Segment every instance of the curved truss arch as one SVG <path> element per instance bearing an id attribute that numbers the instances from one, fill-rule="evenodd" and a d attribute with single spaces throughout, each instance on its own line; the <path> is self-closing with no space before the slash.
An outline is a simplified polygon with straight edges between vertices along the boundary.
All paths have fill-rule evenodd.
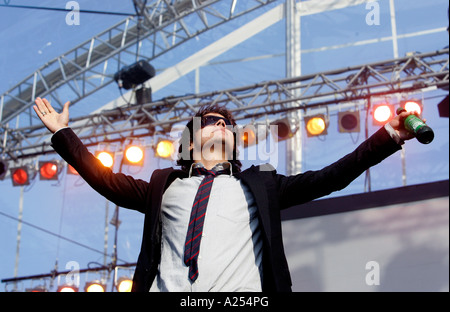
<path id="1" fill-rule="evenodd" d="M 55 104 L 62 107 L 63 103 L 57 92 L 63 90 L 72 94 L 72 105 L 113 82 L 114 73 L 126 64 L 127 56 L 135 54 L 137 41 L 147 41 L 152 48 L 147 51 L 140 51 L 141 58 L 148 60 L 154 59 L 204 32 L 257 9 L 277 0 L 178 0 L 174 1 L 160 0 L 153 2 L 145 7 L 142 13 L 143 18 L 129 17 L 49 62 L 24 79 L 18 84 L 0 96 L 0 123 L 2 128 L 10 121 L 20 115 L 28 115 L 21 119 L 21 126 L 31 126 L 39 121 L 32 114 L 31 108 L 37 96 L 51 98 Z"/>

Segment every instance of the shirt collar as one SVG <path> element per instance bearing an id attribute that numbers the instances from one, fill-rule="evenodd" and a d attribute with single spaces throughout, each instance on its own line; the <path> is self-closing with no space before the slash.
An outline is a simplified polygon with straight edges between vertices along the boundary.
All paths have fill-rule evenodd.
<path id="1" fill-rule="evenodd" d="M 230 162 L 222 162 L 224 163 L 219 163 L 214 166 L 211 170 L 216 171 L 224 170 L 228 170 L 228 168 L 230 172 L 229 174 L 230 178 L 233 174 L 232 166 Z M 190 168 L 189 173 L 189 177 L 192 177 L 192 170 L 195 168 L 204 168 L 204 165 L 201 163 L 193 163 Z"/>

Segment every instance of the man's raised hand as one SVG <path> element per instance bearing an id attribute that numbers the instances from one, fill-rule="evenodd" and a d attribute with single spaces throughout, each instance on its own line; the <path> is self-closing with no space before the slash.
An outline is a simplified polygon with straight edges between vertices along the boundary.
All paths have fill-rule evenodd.
<path id="1" fill-rule="evenodd" d="M 46 99 L 42 99 L 38 97 L 35 101 L 33 108 L 37 115 L 50 132 L 54 133 L 60 129 L 68 126 L 69 118 L 69 106 L 70 102 L 69 101 L 64 104 L 63 110 L 61 113 L 57 113 Z"/>

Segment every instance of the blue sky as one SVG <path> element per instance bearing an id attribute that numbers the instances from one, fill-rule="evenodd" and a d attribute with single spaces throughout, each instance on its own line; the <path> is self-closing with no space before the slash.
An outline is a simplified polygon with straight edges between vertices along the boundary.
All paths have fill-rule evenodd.
<path id="1" fill-rule="evenodd" d="M 24 189 L 23 204 L 23 221 L 97 250 L 93 251 L 27 225 L 22 226 L 18 268 L 18 276 L 48 273 L 58 265 L 58 270 L 65 270 L 66 264 L 75 261 L 83 268 L 103 262 L 106 207 L 110 207 L 107 221 L 112 217 L 114 206 L 89 188 L 79 177 L 62 174 L 58 182 L 36 181 Z M 0 43 L 2 50 L 0 61 L 0 92 L 4 93 L 47 62 L 125 18 L 106 15 L 81 14 L 80 26 L 68 26 L 65 21 L 66 14 L 62 12 L 17 9 L 0 7 Z M 368 26 L 365 21 L 367 11 L 364 5 L 310 16 L 302 18 L 302 74 L 308 74 L 394 58 L 391 40 L 318 52 L 319 48 L 391 36 L 391 29 L 388 0 L 380 0 L 380 25 Z M 275 80 L 285 77 L 285 64 L 284 21 L 276 24 L 213 60 L 214 64 L 202 67 L 200 71 L 200 91 L 204 92 L 242 86 L 266 80 Z M 435 131 L 436 137 L 432 144 L 426 146 L 412 140 L 405 145 L 407 181 L 408 185 L 444 180 L 449 176 L 449 161 L 448 118 L 439 118 L 436 107 L 445 92 L 436 91 L 423 94 L 425 105 L 424 116 Z M 428 30 L 435 30 L 421 36 L 408 36 L 398 41 L 400 57 L 411 51 L 431 52 L 448 46 L 448 33 L 436 30 L 448 26 L 448 2 L 441 0 L 424 1 L 395 0 L 398 35 L 405 35 Z M 326 137 L 304 139 L 303 170 L 319 169 L 351 151 L 363 140 L 364 134 L 338 134 L 335 120 Z M 136 212 L 120 209 L 119 258 L 125 262 L 135 262 L 140 248 L 143 216 Z M 0 215 L 0 279 L 13 277 L 16 255 L 18 221 Z M 153 64 L 158 71 L 171 65 L 241 25 L 252 17 L 246 17 L 214 30 L 156 60 Z M 397 153 L 372 170 L 372 186 L 375 190 L 402 186 L 401 154 Z M 0 181 L 0 212 L 14 217 L 18 216 L 20 188 L 12 187 L 11 180 Z M 85 115 L 120 96 L 116 86 L 112 86 L 84 100 L 79 107 L 72 107 L 77 114 Z M 80 9 L 135 13 L 131 0 L 88 1 L 79 0 Z M 153 95 L 154 100 L 171 95 L 181 95 L 195 92 L 194 74 L 190 73 Z M 154 169 L 174 165 L 170 162 L 153 158 L 149 149 L 144 168 L 126 167 L 123 172 L 147 180 Z M 64 7 L 66 1 L 49 0 L 45 1 L 11 0 L 9 4 Z M 364 192 L 364 177 L 360 177 L 345 190 L 333 196 Z M 236 59 L 267 55 L 273 56 L 246 62 L 223 62 Z M 284 150 L 280 145 L 278 172 L 284 173 Z M 111 255 L 114 228 L 109 225 L 108 255 Z M 244 162 L 244 167 L 249 166 L 250 162 Z M 93 273 L 87 279 L 97 277 Z M 24 283 L 18 287 L 30 287 Z M 372 126 L 370 132 L 377 131 Z M 2 283 L 0 291 L 5 291 Z"/>

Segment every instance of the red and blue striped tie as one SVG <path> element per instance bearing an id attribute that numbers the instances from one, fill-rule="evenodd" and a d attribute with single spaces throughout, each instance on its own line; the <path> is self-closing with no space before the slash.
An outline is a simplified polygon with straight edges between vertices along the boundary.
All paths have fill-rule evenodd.
<path id="1" fill-rule="evenodd" d="M 201 167 L 193 169 L 193 175 L 205 175 L 205 176 L 200 185 L 194 200 L 186 237 L 184 257 L 184 262 L 189 268 L 189 279 L 193 282 L 197 279 L 198 275 L 198 264 L 197 264 L 205 216 L 211 190 L 214 179 L 217 175 L 222 174 L 227 172 L 227 170 L 213 171 Z"/>

